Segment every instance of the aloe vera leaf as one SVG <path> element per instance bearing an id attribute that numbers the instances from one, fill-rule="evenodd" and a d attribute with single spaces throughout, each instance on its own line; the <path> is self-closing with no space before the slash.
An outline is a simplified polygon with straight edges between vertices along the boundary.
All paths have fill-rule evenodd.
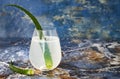
<path id="1" fill-rule="evenodd" d="M 37 30 L 42 30 L 42 28 L 38 21 L 35 17 L 34 15 L 24 8 L 18 5 L 14 4 L 9 4 L 5 6 L 12 6 L 17 8 L 23 11 L 23 13 L 24 11 L 26 15 L 27 14 L 31 19 L 35 25 L 35 26 Z M 40 37 L 39 35 L 40 39 L 42 39 L 43 33 L 41 32 L 39 33 Z"/>
<path id="2" fill-rule="evenodd" d="M 14 66 L 11 62 L 9 65 L 9 67 L 10 69 L 15 72 L 26 75 L 34 75 L 35 73 L 33 69 L 25 69 Z"/>
<path id="3" fill-rule="evenodd" d="M 44 56 L 46 67 L 49 69 L 51 69 L 53 65 L 53 63 L 50 50 L 49 49 L 48 45 L 45 41 L 45 49 Z"/>

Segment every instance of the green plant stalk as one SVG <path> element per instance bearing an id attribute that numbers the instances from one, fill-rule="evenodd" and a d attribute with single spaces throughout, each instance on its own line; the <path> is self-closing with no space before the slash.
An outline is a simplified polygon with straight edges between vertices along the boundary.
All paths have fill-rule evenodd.
<path id="1" fill-rule="evenodd" d="M 42 30 L 43 30 L 37 19 L 34 17 L 36 16 L 34 16 L 28 11 L 24 8 L 18 5 L 14 4 L 9 4 L 5 6 L 12 6 L 17 8 L 21 10 L 27 14 L 31 19 L 35 25 L 36 29 L 38 30 L 39 36 L 40 39 L 44 38 Z M 53 65 L 53 63 L 50 51 L 49 50 L 48 45 L 46 43 L 45 48 L 48 50 L 45 50 L 44 55 L 44 56 L 46 67 L 50 69 Z M 41 30 L 41 31 L 40 32 L 40 30 Z"/>
<path id="2" fill-rule="evenodd" d="M 22 7 L 18 5 L 14 4 L 9 4 L 5 6 L 12 6 L 17 8 L 21 10 L 27 14 L 31 19 L 35 25 L 35 26 L 38 31 L 41 30 L 43 30 L 37 19 L 36 20 L 35 16 L 32 15 L 29 11 Z M 43 35 L 42 31 L 40 32 L 39 32 L 39 36 L 41 40 L 43 36 Z"/>
<path id="3" fill-rule="evenodd" d="M 50 51 L 47 43 L 45 41 L 45 48 L 44 57 L 45 63 L 47 68 L 50 69 L 53 67 L 53 63 Z"/>
<path id="4" fill-rule="evenodd" d="M 26 75 L 34 75 L 35 73 L 33 69 L 25 69 L 14 66 L 11 62 L 9 65 L 9 67 L 10 69 L 15 72 Z"/>

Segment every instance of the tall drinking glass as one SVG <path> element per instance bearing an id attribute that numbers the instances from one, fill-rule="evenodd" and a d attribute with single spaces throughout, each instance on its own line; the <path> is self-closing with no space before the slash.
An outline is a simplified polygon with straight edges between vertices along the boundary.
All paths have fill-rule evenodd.
<path id="1" fill-rule="evenodd" d="M 35 30 L 33 35 L 30 47 L 29 58 L 32 65 L 36 68 L 40 70 L 45 71 L 51 70 L 57 67 L 59 64 L 61 60 L 61 50 L 59 38 L 58 36 L 55 28 L 45 28 L 42 30 Z M 40 39 L 40 35 L 41 33 L 43 34 L 42 39 Z"/>

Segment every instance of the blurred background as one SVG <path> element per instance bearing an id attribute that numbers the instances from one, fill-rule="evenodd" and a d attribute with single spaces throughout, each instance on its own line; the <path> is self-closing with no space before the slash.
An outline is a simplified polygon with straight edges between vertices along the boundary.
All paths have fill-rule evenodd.
<path id="1" fill-rule="evenodd" d="M 52 26 L 57 27 L 58 33 L 61 39 L 62 38 L 72 37 L 75 38 L 94 39 L 102 38 L 103 39 L 108 39 L 119 40 L 120 38 L 120 14 L 120 9 L 119 11 L 120 5 L 120 1 L 118 0 L 93 0 L 95 1 L 89 0 L 72 0 L 74 1 L 68 0 L 35 0 L 37 1 L 29 0 L 25 0 L 27 1 L 21 0 L 8 0 L 10 1 L 1 0 L 0 5 L 0 38 L 31 38 L 33 32 L 34 26 L 30 19 L 24 13 L 17 9 L 12 7 L 4 7 L 4 5 L 9 4 L 17 4 L 22 6 L 28 10 L 34 15 L 35 15 L 43 27 L 46 26 Z"/>

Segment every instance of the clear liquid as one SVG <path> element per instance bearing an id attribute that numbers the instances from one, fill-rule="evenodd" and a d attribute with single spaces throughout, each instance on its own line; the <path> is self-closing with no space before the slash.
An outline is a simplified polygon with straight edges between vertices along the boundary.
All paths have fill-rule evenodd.
<path id="1" fill-rule="evenodd" d="M 57 67 L 59 64 L 61 60 L 61 49 L 60 45 L 59 38 L 54 36 L 48 36 L 47 35 L 46 40 L 40 40 L 38 36 L 33 36 L 31 43 L 29 57 L 31 64 L 36 68 L 42 70 L 51 70 Z"/>

